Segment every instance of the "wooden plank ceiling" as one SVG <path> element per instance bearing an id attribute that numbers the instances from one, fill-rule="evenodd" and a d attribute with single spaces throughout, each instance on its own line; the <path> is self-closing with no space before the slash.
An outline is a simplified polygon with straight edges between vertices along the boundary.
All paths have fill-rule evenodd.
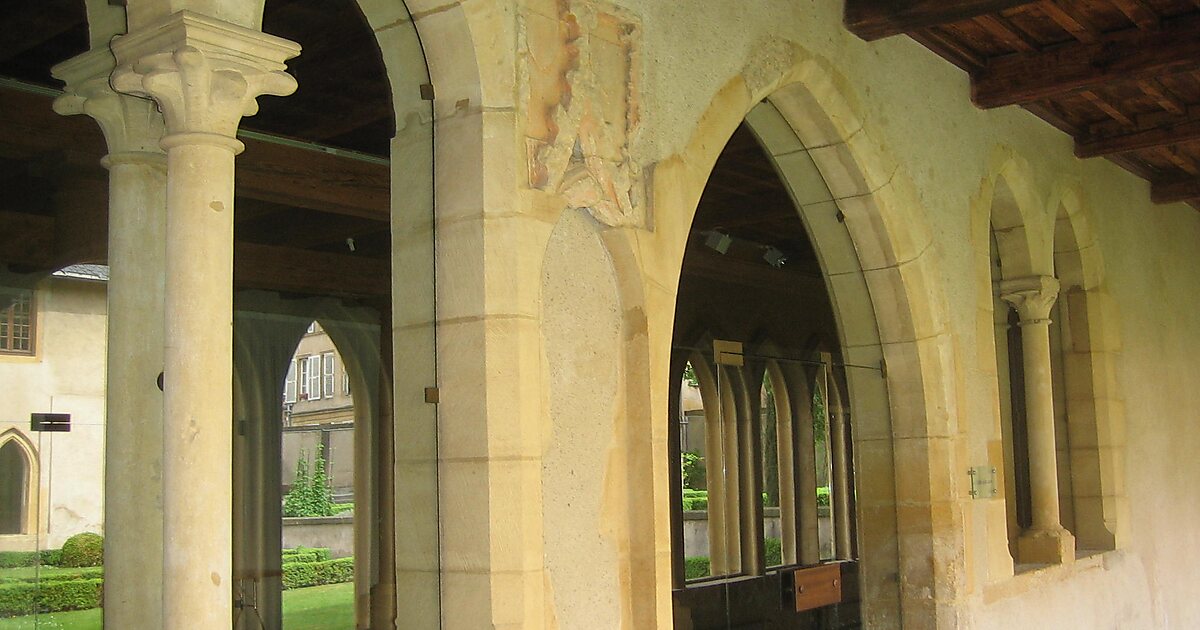
<path id="1" fill-rule="evenodd" d="M 905 33 L 971 75 L 971 99 L 982 109 L 1018 104 L 1075 138 L 1075 154 L 1081 158 L 1105 157 L 1151 182 L 1151 196 L 1155 203 L 1185 202 L 1200 210 L 1200 0 L 845 0 L 845 23 L 848 29 L 868 41 Z"/>
<path id="2" fill-rule="evenodd" d="M 247 148 L 237 161 L 235 283 L 238 288 L 274 290 L 292 294 L 341 296 L 385 304 L 390 290 L 389 167 L 385 161 L 394 132 L 389 84 L 371 33 L 353 0 L 268 0 L 264 20 L 264 30 L 302 43 L 304 53 L 288 65 L 301 87 L 288 98 L 260 98 L 260 113 L 242 122 L 245 129 L 343 151 L 314 150 L 276 141 L 243 138 Z M 21 3 L 0 22 L 0 180 L 0 264 L 18 272 L 45 273 L 75 263 L 107 260 L 107 175 L 98 162 L 107 149 L 96 123 L 85 116 L 62 117 L 51 111 L 52 91 L 63 86 L 50 76 L 49 67 L 87 50 L 87 28 L 83 2 L 77 0 L 43 0 Z"/>

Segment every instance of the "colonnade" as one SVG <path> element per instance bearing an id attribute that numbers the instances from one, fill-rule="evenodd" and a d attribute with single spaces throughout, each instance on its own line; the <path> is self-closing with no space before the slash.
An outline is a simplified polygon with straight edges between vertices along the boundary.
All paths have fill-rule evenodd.
<path id="1" fill-rule="evenodd" d="M 816 499 L 818 486 L 815 420 L 813 414 L 814 392 L 820 392 L 827 414 L 834 560 L 854 559 L 848 421 L 841 387 L 829 373 L 833 358 L 827 353 L 819 355 L 820 366 L 814 372 L 812 366 L 792 362 L 758 361 L 756 366 L 711 365 L 701 354 L 693 352 L 690 357 L 704 402 L 705 468 L 708 497 L 708 538 L 711 575 L 762 572 L 754 547 L 762 543 L 760 468 L 753 459 L 762 455 L 757 435 L 764 410 L 759 406 L 757 385 L 771 378 L 777 409 L 775 429 L 780 486 L 779 499 L 782 563 L 787 564 L 814 565 L 823 561 L 820 545 L 820 515 Z"/>

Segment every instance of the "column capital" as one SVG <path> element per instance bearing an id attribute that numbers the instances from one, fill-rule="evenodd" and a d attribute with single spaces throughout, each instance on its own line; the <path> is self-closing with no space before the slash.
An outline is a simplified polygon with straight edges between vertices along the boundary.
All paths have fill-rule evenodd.
<path id="1" fill-rule="evenodd" d="M 66 83 L 65 92 L 53 102 L 54 111 L 62 115 L 85 114 L 96 120 L 105 137 L 109 152 L 102 163 L 107 166 L 114 161 L 126 160 L 165 165 L 164 155 L 159 145 L 165 129 L 162 116 L 152 100 L 119 93 L 112 89 L 110 78 L 116 62 L 108 49 L 93 49 L 54 66 L 51 70 L 52 75 Z"/>
<path id="2" fill-rule="evenodd" d="M 1049 322 L 1049 314 L 1058 296 L 1060 284 L 1058 280 L 1051 276 L 1031 276 L 1027 277 L 1000 281 L 1000 297 L 1017 309 L 1021 326 Z"/>
<path id="3" fill-rule="evenodd" d="M 179 11 L 141 30 L 116 39 L 112 47 L 119 65 L 113 73 L 112 84 L 119 91 L 153 98 L 162 109 L 168 134 L 162 141 L 163 149 L 180 144 L 215 144 L 239 153 L 242 147 L 235 136 L 242 117 L 255 114 L 258 109 L 256 98 L 262 95 L 289 96 L 297 87 L 295 79 L 286 73 L 285 61 L 299 54 L 300 46 L 293 42 L 187 11 Z"/>

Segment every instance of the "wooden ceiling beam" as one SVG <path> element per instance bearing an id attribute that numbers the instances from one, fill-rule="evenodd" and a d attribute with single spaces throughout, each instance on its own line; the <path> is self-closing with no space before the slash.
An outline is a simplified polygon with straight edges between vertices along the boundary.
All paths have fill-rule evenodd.
<path id="1" fill-rule="evenodd" d="M 256 289 L 342 297 L 376 297 L 390 295 L 390 260 L 247 243 L 235 243 L 234 258 L 234 284 L 237 289 Z"/>
<path id="2" fill-rule="evenodd" d="M 1166 146 L 1175 144 L 1200 140 L 1200 108 L 1191 108 L 1187 116 L 1169 118 L 1154 126 L 1145 126 L 1128 131 L 1102 136 L 1080 137 L 1075 144 L 1075 155 L 1081 158 L 1098 157 Z"/>
<path id="3" fill-rule="evenodd" d="M 325 153 L 247 139 L 243 139 L 247 149 L 238 159 L 235 194 L 258 200 L 330 213 L 384 221 L 390 218 L 390 171 L 388 166 L 338 156 Z"/>
<path id="4" fill-rule="evenodd" d="M 941 0 L 846 0 L 844 22 L 849 30 L 864 40 L 871 41 L 934 26 L 956 22 L 1025 5 L 1031 4 L 1036 0 L 963 0 L 952 2 Z"/>
<path id="5" fill-rule="evenodd" d="M 1168 180 L 1156 181 L 1152 183 L 1151 192 L 1151 197 L 1154 203 L 1163 204 L 1182 202 L 1187 203 L 1200 202 L 1200 177 L 1190 177 Z"/>
<path id="6" fill-rule="evenodd" d="M 1161 29 L 1153 31 L 1129 29 L 1108 34 L 1091 43 L 1069 43 L 1046 51 L 1025 53 L 991 59 L 987 66 L 972 74 L 972 98 L 976 105 L 985 109 L 1014 104 L 1023 104 L 1121 81 L 1134 81 L 1200 69 L 1200 16 L 1192 15 L 1163 24 Z"/>

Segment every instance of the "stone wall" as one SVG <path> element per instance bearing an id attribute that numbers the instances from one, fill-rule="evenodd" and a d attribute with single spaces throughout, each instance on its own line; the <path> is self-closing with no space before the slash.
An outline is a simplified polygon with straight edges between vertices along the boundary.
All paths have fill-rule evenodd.
<path id="1" fill-rule="evenodd" d="M 778 114 L 761 116 L 755 126 L 783 171 L 806 154 L 831 193 L 800 208 L 826 269 L 844 356 L 860 364 L 887 364 L 887 379 L 848 383 L 855 426 L 858 510 L 867 619 L 872 627 L 1071 627 L 1090 620 L 1104 627 L 1177 627 L 1200 623 L 1200 604 L 1188 594 L 1188 567 L 1200 557 L 1200 545 L 1187 532 L 1198 511 L 1185 486 L 1196 470 L 1189 421 L 1200 409 L 1188 381 L 1200 343 L 1196 323 L 1200 277 L 1191 261 L 1200 218 L 1185 206 L 1151 206 L 1145 182 L 1104 161 L 1074 159 L 1069 138 L 1017 108 L 980 112 L 970 104 L 966 75 L 905 37 L 867 44 L 843 30 L 839 3 L 637 1 L 532 1 L 419 13 L 418 28 L 432 34 L 472 33 L 475 55 L 457 55 L 427 38 L 445 147 L 457 146 L 439 166 L 439 232 L 440 375 L 447 395 L 488 394 L 478 408 L 442 407 L 443 427 L 487 426 L 471 435 L 445 428 L 441 448 L 462 460 L 443 470 L 443 519 L 459 524 L 458 511 L 487 503 L 488 519 L 444 530 L 446 619 L 449 626 L 581 627 L 584 618 L 619 627 L 671 627 L 670 539 L 666 427 L 671 319 L 684 237 L 711 164 L 733 130 L 763 97 Z M 1104 323 L 1091 337 L 1112 356 L 1094 362 L 1105 425 L 1098 507 L 1118 549 L 1073 566 L 1016 574 L 1008 554 L 1003 499 L 970 500 L 968 467 L 997 463 L 998 405 L 988 285 L 978 272 L 995 191 L 1001 179 L 1028 218 L 1031 245 L 1048 261 L 1060 206 L 1087 222 L 1105 274 L 1093 288 Z M 468 348 L 485 367 L 474 372 L 461 359 Z M 575 433 L 587 434 L 588 448 L 572 448 Z M 583 547 L 590 563 L 572 562 Z"/>
<path id="2" fill-rule="evenodd" d="M 40 282 L 35 293 L 37 318 L 34 356 L 0 355 L 0 381 L 10 385 L 0 399 L 0 437 L 13 430 L 32 450 L 36 489 L 29 504 L 31 523 L 26 535 L 0 536 L 0 550 L 24 550 L 58 548 L 71 535 L 86 531 L 104 533 L 103 490 L 105 420 L 104 397 L 106 306 L 104 283 L 53 277 Z M 71 431 L 66 433 L 31 433 L 30 414 L 34 412 L 71 413 Z"/>

